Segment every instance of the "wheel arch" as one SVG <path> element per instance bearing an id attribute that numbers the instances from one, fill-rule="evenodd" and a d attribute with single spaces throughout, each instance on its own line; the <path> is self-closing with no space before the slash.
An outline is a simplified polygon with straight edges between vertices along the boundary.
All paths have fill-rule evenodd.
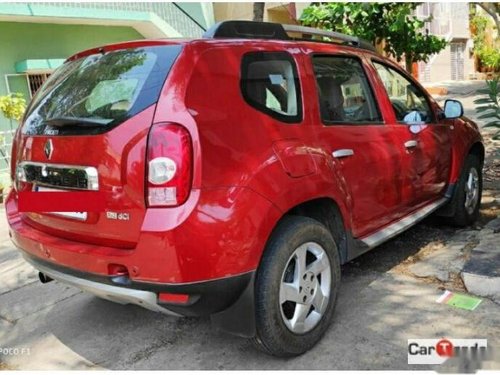
<path id="1" fill-rule="evenodd" d="M 472 154 L 478 156 L 482 165 L 484 164 L 485 156 L 485 148 L 481 137 L 478 132 L 473 138 L 470 133 L 462 132 L 456 135 L 452 149 L 452 167 L 450 173 L 449 184 L 454 185 L 458 180 L 463 168 L 463 166 L 468 155 Z"/>
<path id="2" fill-rule="evenodd" d="M 484 164 L 485 154 L 485 148 L 482 142 L 478 141 L 474 143 L 473 143 L 469 149 L 469 151 L 466 156 L 470 154 L 472 154 L 478 156 L 482 165 Z"/>
<path id="3" fill-rule="evenodd" d="M 287 210 L 283 210 L 281 215 L 275 222 L 267 238 L 266 244 L 273 235 L 281 222 L 287 217 L 295 215 L 308 217 L 317 220 L 328 228 L 334 239 L 339 251 L 340 263 L 342 264 L 347 261 L 347 246 L 349 239 L 348 232 L 344 224 L 341 208 L 333 198 L 329 197 L 316 197 L 296 204 Z M 251 338 L 256 334 L 254 290 L 255 282 L 255 274 L 238 300 L 228 309 L 210 316 L 213 324 L 225 331 L 242 337 Z M 265 245 L 259 260 L 258 265 L 260 265 L 265 252 Z"/>
<path id="4" fill-rule="evenodd" d="M 484 165 L 485 155 L 485 148 L 483 144 L 479 139 L 470 145 L 467 152 L 460 155 L 460 164 L 455 166 L 455 170 L 451 179 L 450 180 L 450 185 L 446 193 L 446 197 L 451 200 L 443 207 L 439 209 L 436 213 L 437 216 L 445 217 L 450 218 L 454 216 L 456 210 L 455 206 L 456 195 L 457 186 L 459 182 L 460 175 L 461 173 L 468 155 L 474 155 L 479 158 L 481 167 Z"/>
<path id="5" fill-rule="evenodd" d="M 344 218 L 340 207 L 336 201 L 330 197 L 317 197 L 297 204 L 287 210 L 277 222 L 275 225 L 275 229 L 285 217 L 294 215 L 308 217 L 318 221 L 326 227 L 332 235 L 338 248 L 341 264 L 346 263 L 348 256 L 348 240 L 347 231 Z"/>

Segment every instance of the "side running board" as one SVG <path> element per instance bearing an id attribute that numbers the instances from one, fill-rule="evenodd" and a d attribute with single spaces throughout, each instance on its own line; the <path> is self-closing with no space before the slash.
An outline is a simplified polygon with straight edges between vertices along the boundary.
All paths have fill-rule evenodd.
<path id="1" fill-rule="evenodd" d="M 368 236 L 361 238 L 360 241 L 370 249 L 375 247 L 391 238 L 396 236 L 423 219 L 448 202 L 449 198 L 443 198 L 430 204 L 407 216 L 399 220 Z"/>

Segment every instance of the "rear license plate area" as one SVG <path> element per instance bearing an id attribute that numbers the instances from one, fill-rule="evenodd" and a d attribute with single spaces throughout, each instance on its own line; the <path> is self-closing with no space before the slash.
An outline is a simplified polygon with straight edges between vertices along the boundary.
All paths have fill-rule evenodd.
<path id="1" fill-rule="evenodd" d="M 49 214 L 60 216 L 73 219 L 78 220 L 84 221 L 87 220 L 87 212 L 46 212 Z M 51 192 L 55 193 L 62 192 L 68 192 L 68 190 L 58 189 L 45 187 L 43 186 L 34 186 L 32 191 L 39 192 Z"/>

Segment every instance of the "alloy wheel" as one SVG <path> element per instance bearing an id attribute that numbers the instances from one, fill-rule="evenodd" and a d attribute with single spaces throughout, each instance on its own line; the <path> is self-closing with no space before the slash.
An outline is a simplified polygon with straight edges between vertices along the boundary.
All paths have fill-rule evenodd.
<path id="1" fill-rule="evenodd" d="M 476 168 L 472 167 L 469 172 L 465 186 L 465 208 L 469 215 L 473 213 L 478 203 L 479 197 L 479 176 Z"/>
<path id="2" fill-rule="evenodd" d="M 331 286 L 331 270 L 330 261 L 326 252 L 322 246 L 313 242 L 309 242 L 300 246 L 293 252 L 288 261 L 282 276 L 279 299 L 281 314 L 284 322 L 288 329 L 294 333 L 298 334 L 302 334 L 311 330 L 319 323 L 325 312 L 330 298 Z"/>

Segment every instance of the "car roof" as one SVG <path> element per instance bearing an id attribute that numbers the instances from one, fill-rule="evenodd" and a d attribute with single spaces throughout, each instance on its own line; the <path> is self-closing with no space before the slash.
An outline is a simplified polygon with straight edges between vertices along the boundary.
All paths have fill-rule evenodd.
<path id="1" fill-rule="evenodd" d="M 259 47 L 266 46 L 273 47 L 273 49 L 282 48 L 294 48 L 301 47 L 314 50 L 341 51 L 347 51 L 353 54 L 359 54 L 361 51 L 371 53 L 380 57 L 377 53 L 374 46 L 368 42 L 357 37 L 336 32 L 295 25 L 285 25 L 267 22 L 229 20 L 215 24 L 203 34 L 202 38 L 194 39 L 153 39 L 137 40 L 111 44 L 82 51 L 70 57 L 68 61 L 92 54 L 127 48 L 134 48 L 148 46 L 189 44 L 193 46 L 203 46 L 242 45 Z M 313 37 L 320 37 L 319 41 Z"/>
<path id="2" fill-rule="evenodd" d="M 72 61 L 89 55 L 123 49 L 153 46 L 186 45 L 188 44 L 196 48 L 196 46 L 214 47 L 231 46 L 231 45 L 238 46 L 245 45 L 249 47 L 271 47 L 275 50 L 280 48 L 284 49 L 299 48 L 315 52 L 344 51 L 354 55 L 362 53 L 366 53 L 385 60 L 384 57 L 371 51 L 347 45 L 319 41 L 287 40 L 251 39 L 247 38 L 237 39 L 239 38 L 227 38 L 207 39 L 203 38 L 191 39 L 168 39 L 149 39 L 135 40 L 104 45 L 81 51 L 69 57 L 66 61 Z"/>

